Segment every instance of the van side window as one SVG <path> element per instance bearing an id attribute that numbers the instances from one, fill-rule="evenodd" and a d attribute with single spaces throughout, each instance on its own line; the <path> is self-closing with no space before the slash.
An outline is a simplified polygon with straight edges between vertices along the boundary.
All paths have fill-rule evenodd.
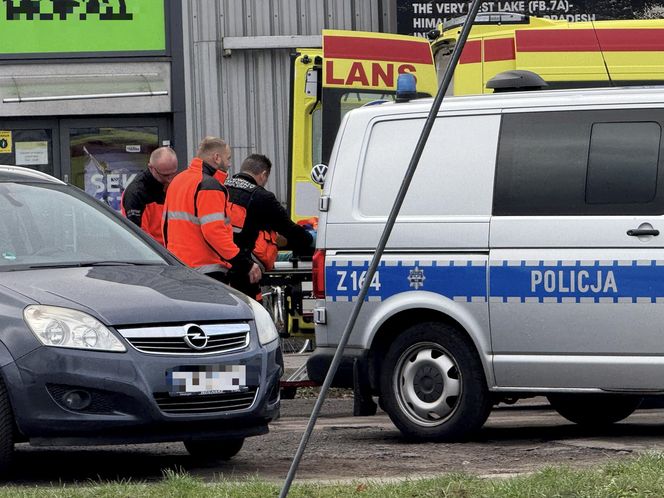
<path id="1" fill-rule="evenodd" d="M 633 122 L 631 123 L 595 123 L 592 127 L 586 189 L 586 202 L 590 204 L 618 204 L 647 203 L 653 201 L 656 193 L 661 131 L 661 126 L 655 122 Z"/>
<path id="2" fill-rule="evenodd" d="M 400 213 L 400 219 L 445 216 L 489 216 L 491 212 L 491 197 L 500 115 L 491 115 L 439 117 L 432 130 Z M 359 171 L 357 212 L 361 217 L 385 219 L 390 212 L 424 123 L 424 119 L 393 119 L 376 122 L 372 127 L 363 165 Z"/>
<path id="3" fill-rule="evenodd" d="M 503 116 L 497 163 L 493 211 L 493 215 L 613 215 L 664 214 L 664 172 L 657 174 L 664 160 L 664 145 L 662 141 L 662 124 L 664 120 L 664 111 L 657 109 L 635 110 L 565 111 L 507 114 Z"/>

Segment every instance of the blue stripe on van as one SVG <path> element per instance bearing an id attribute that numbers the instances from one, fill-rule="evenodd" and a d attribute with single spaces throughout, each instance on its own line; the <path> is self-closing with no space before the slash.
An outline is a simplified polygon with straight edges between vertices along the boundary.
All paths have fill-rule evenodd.
<path id="1" fill-rule="evenodd" d="M 455 261 L 450 262 L 410 260 L 389 262 L 381 261 L 367 296 L 367 300 L 381 301 L 397 294 L 410 291 L 430 291 L 462 302 L 479 301 L 486 302 L 486 267 L 483 262 Z M 359 294 L 362 281 L 362 274 L 368 270 L 369 261 L 330 261 L 326 267 L 326 297 L 333 301 L 350 301 Z"/>
<path id="2" fill-rule="evenodd" d="M 614 261 L 605 262 L 595 261 L 558 261 L 544 264 L 543 260 L 528 266 L 525 262 L 509 263 L 505 261 L 498 265 L 493 261 L 490 269 L 490 293 L 492 302 L 500 301 L 505 302 L 541 302 L 609 303 L 664 302 L 664 262 L 652 261 Z"/>
<path id="3" fill-rule="evenodd" d="M 490 293 L 492 302 L 583 303 L 664 303 L 664 261 L 564 261 L 528 263 L 524 261 L 492 262 L 490 269 Z M 487 293 L 486 284 L 486 266 L 468 261 L 410 261 L 381 262 L 367 297 L 371 301 L 381 301 L 397 294 L 410 291 L 430 291 L 458 301 L 467 302 L 485 302 Z M 326 294 L 331 301 L 351 301 L 359 292 L 363 274 L 368 268 L 369 261 L 333 261 L 326 268 Z"/>

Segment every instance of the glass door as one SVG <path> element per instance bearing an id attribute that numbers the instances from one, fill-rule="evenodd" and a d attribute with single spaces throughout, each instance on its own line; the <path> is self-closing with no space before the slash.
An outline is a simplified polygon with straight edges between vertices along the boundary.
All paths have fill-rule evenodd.
<path id="1" fill-rule="evenodd" d="M 63 173 L 66 180 L 84 190 L 93 197 L 119 211 L 122 194 L 127 186 L 137 174 L 147 167 L 150 154 L 159 146 L 170 144 L 168 121 L 164 118 L 146 117 L 125 119 L 107 118 L 62 120 L 60 132 L 62 144 L 63 164 Z"/>
<path id="2" fill-rule="evenodd" d="M 57 120 L 29 119 L 15 119 L 5 118 L 0 120 L 0 164 L 25 167 L 37 170 L 57 177 L 61 175 L 58 124 Z"/>

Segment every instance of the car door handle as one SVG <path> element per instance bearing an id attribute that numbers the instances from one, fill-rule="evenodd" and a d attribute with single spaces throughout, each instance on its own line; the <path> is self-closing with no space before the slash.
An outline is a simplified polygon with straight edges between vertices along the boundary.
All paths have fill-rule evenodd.
<path id="1" fill-rule="evenodd" d="M 628 236 L 643 236 L 648 235 L 657 236 L 660 234 L 659 230 L 655 229 L 631 229 L 626 232 Z"/>

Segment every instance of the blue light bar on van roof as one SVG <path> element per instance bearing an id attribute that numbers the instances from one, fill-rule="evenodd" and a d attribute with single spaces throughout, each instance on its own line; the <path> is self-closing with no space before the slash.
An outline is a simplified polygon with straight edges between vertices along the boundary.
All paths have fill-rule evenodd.
<path id="1" fill-rule="evenodd" d="M 416 80 L 414 75 L 409 73 L 404 73 L 399 75 L 397 81 L 396 98 L 396 102 L 406 102 L 416 97 L 417 95 L 416 84 Z"/>

